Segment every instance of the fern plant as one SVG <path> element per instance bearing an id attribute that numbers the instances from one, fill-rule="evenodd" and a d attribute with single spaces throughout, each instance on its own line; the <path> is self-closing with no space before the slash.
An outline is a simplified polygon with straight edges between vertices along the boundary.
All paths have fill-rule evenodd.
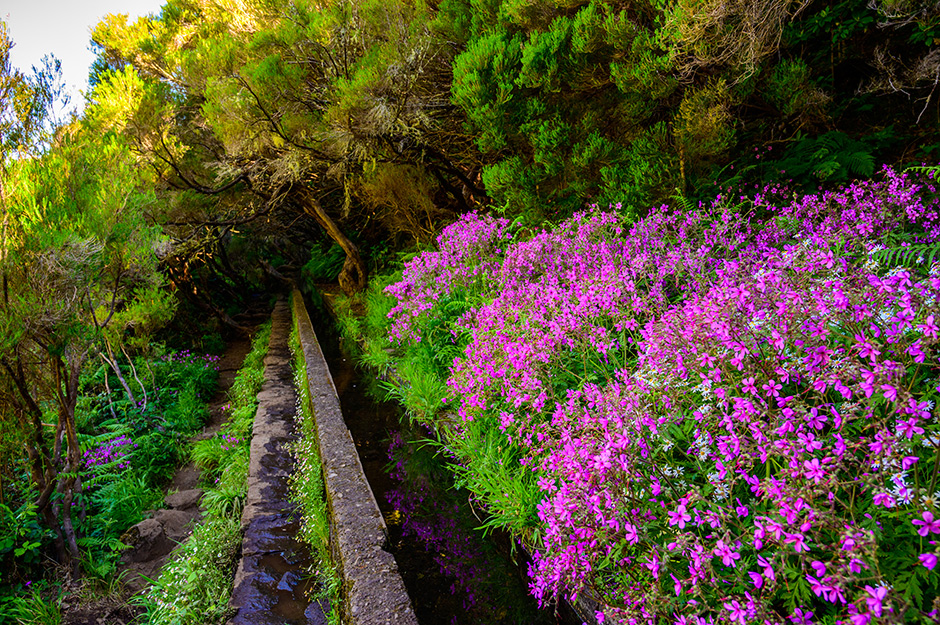
<path id="1" fill-rule="evenodd" d="M 91 488 L 112 482 L 120 476 L 123 470 L 129 468 L 133 452 L 137 445 L 129 436 L 130 430 L 127 426 L 112 421 L 102 424 L 104 431 L 96 435 L 77 433 L 82 455 L 83 467 L 81 471 L 84 488 Z"/>
<path id="2" fill-rule="evenodd" d="M 890 268 L 897 267 L 914 268 L 920 266 L 927 268 L 931 267 L 935 261 L 940 260 L 940 241 L 930 244 L 909 244 L 875 251 L 871 254 L 871 258 L 880 264 Z"/>
<path id="3" fill-rule="evenodd" d="M 844 133 L 832 131 L 815 138 L 805 138 L 798 141 L 789 148 L 783 158 L 773 163 L 788 176 L 799 182 L 809 183 L 817 181 L 836 182 L 844 182 L 854 178 L 868 178 L 874 174 L 875 162 L 870 146 L 860 141 L 854 140 Z"/>

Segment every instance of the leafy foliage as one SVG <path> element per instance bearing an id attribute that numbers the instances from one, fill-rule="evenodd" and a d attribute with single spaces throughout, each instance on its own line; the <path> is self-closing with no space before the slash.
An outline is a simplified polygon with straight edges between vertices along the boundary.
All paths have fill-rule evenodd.
<path id="1" fill-rule="evenodd" d="M 824 621 L 869 622 L 889 612 L 913 623 L 936 620 L 937 562 L 937 420 L 938 263 L 907 269 L 872 258 L 883 242 L 913 237 L 935 246 L 940 233 L 937 186 L 931 179 L 883 170 L 884 179 L 802 197 L 775 186 L 739 206 L 720 199 L 685 213 L 665 207 L 629 227 L 619 213 L 586 212 L 527 239 L 503 241 L 508 221 L 472 215 L 445 231 L 436 250 L 415 258 L 388 292 L 397 298 L 389 334 L 409 351 L 438 331 L 435 322 L 452 294 L 471 291 L 473 304 L 449 326 L 470 339 L 446 374 L 456 415 L 434 420 L 443 445 L 457 459 L 459 479 L 492 514 L 489 523 L 521 534 L 536 550 L 531 571 L 533 592 L 546 602 L 559 593 L 596 595 L 603 604 L 598 620 L 628 623 L 666 614 L 670 623 L 715 617 L 716 622 L 772 621 L 811 612 Z"/>

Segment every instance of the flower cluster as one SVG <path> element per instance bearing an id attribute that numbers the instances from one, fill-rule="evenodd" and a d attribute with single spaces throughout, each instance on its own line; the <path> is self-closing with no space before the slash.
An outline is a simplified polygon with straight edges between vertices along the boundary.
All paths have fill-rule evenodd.
<path id="1" fill-rule="evenodd" d="M 170 353 L 163 357 L 164 362 L 188 365 L 197 364 L 217 371 L 221 357 L 216 355 L 195 353 L 188 349 L 178 352 Z"/>
<path id="2" fill-rule="evenodd" d="M 386 293 L 400 301 L 388 315 L 394 319 L 389 333 L 398 340 L 422 341 L 419 329 L 428 318 L 429 311 L 439 312 L 445 302 L 480 291 L 493 280 L 500 267 L 499 259 L 511 237 L 509 220 L 480 216 L 476 213 L 469 213 L 443 230 L 437 240 L 439 251 L 425 252 L 406 263 L 404 280 L 386 288 Z"/>
<path id="3" fill-rule="evenodd" d="M 121 435 L 104 442 L 97 446 L 85 450 L 82 455 L 82 461 L 85 468 L 90 471 L 92 478 L 99 471 L 115 466 L 119 469 L 127 469 L 129 465 L 130 455 L 137 446 L 132 439 L 125 435 Z"/>
<path id="4" fill-rule="evenodd" d="M 938 470 L 940 430 L 936 401 L 940 391 L 940 265 L 881 265 L 878 254 L 886 240 L 905 232 L 909 243 L 940 243 L 940 210 L 933 185 L 885 168 L 882 181 L 853 184 L 840 190 L 788 200 L 785 189 L 766 188 L 748 203 L 734 206 L 720 200 L 684 214 L 664 207 L 628 228 L 614 212 L 590 211 L 486 258 L 487 283 L 476 287 L 476 303 L 458 322 L 469 344 L 451 368 L 449 381 L 462 419 L 490 419 L 521 452 L 523 465 L 537 471 L 544 498 L 538 509 L 541 541 L 531 571 L 533 592 L 542 599 L 592 590 L 607 604 L 601 617 L 622 622 L 729 623 L 808 623 L 816 619 L 862 625 L 882 619 L 938 619 L 940 585 L 935 574 L 940 536 Z M 421 330 L 411 306 L 430 319 L 436 298 L 472 286 L 452 283 L 474 273 L 466 268 L 454 273 L 412 262 L 398 288 L 392 335 L 403 341 Z M 455 225 L 452 236 L 484 230 L 499 221 L 472 216 Z"/>
<path id="5" fill-rule="evenodd" d="M 224 433 L 220 435 L 220 441 L 219 441 L 222 451 L 230 451 L 238 449 L 238 447 L 242 440 L 232 435 L 226 434 Z"/>

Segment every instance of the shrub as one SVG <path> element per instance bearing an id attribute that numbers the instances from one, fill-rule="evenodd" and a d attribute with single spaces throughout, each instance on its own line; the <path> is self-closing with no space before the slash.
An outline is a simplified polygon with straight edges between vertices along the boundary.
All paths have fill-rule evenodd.
<path id="1" fill-rule="evenodd" d="M 163 567 L 160 577 L 148 592 L 145 605 L 148 609 L 148 622 L 152 625 L 204 625 L 208 623 L 223 622 L 228 614 L 228 604 L 231 591 L 231 583 L 241 542 L 241 533 L 238 520 L 225 517 L 209 519 L 197 526 L 189 540 L 178 549 L 176 558 Z"/>
<path id="2" fill-rule="evenodd" d="M 145 511 L 160 506 L 163 499 L 163 491 L 158 487 L 154 487 L 144 478 L 136 477 L 133 473 L 127 472 L 117 479 L 105 484 L 93 492 L 91 500 L 95 513 L 88 518 L 85 531 L 88 538 L 97 539 L 95 544 L 100 544 L 108 539 L 116 538 L 130 527 L 143 520 Z"/>
<path id="3" fill-rule="evenodd" d="M 878 263 L 882 242 L 903 232 L 913 245 L 940 242 L 940 213 L 934 184 L 885 169 L 883 179 L 792 200 L 784 189 L 771 189 L 736 207 L 720 199 L 687 213 L 662 208 L 630 227 L 616 214 L 591 210 L 531 239 L 494 248 L 492 235 L 507 223 L 471 215 L 442 235 L 441 251 L 413 261 L 390 291 L 400 301 L 392 311 L 392 336 L 407 345 L 429 339 L 443 314 L 463 355 L 450 366 L 449 381 L 460 420 L 446 437 L 469 476 L 503 475 L 497 480 L 478 479 L 470 485 L 498 518 L 524 532 L 537 550 L 531 570 L 533 592 L 542 600 L 592 590 L 606 604 L 597 618 L 621 622 L 732 623 L 818 620 L 863 625 L 877 620 L 927 622 L 938 618 L 937 540 L 940 529 L 937 486 L 940 430 L 935 404 L 940 388 L 940 264 L 900 267 Z M 536 490 L 538 526 L 530 530 L 512 502 L 524 502 Z M 447 315 L 446 307 L 455 292 L 472 304 L 456 317 Z M 502 457 L 471 453 L 485 444 L 515 451 Z M 491 252 L 476 266 L 474 254 L 489 244 Z M 507 479 L 515 479 L 518 492 L 503 490 Z"/>
<path id="4" fill-rule="evenodd" d="M 161 485 L 171 478 L 182 457 L 181 447 L 175 436 L 168 432 L 157 430 L 136 438 L 137 447 L 133 465 L 133 471 L 149 484 L 154 486 Z"/>

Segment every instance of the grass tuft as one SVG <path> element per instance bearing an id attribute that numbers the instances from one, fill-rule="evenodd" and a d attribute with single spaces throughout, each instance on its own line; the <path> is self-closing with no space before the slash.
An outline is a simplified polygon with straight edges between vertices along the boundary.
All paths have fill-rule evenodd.
<path id="1" fill-rule="evenodd" d="M 324 599 L 322 603 L 331 606 L 327 617 L 330 625 L 340 625 L 341 619 L 338 608 L 341 600 L 342 582 L 331 558 L 329 510 L 327 505 L 316 428 L 303 355 L 300 345 L 295 323 L 290 339 L 298 400 L 297 413 L 297 423 L 300 427 L 301 435 L 292 450 L 296 458 L 297 465 L 291 480 L 292 497 L 301 514 L 301 539 L 309 545 L 315 557 L 316 576 L 320 583 L 319 591 Z"/>

